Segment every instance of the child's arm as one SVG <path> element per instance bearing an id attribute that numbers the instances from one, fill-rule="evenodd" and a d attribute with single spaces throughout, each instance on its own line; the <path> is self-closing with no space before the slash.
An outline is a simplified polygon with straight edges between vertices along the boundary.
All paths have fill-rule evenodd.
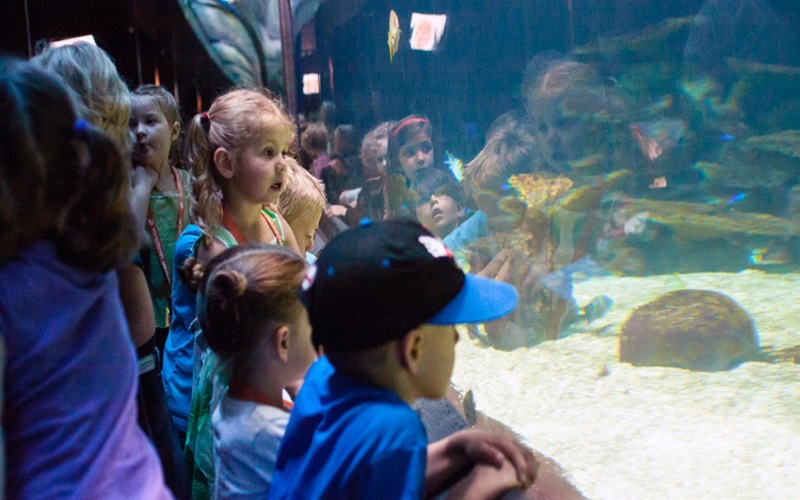
<path id="1" fill-rule="evenodd" d="M 197 255 L 197 263 L 201 264 L 204 266 L 209 263 L 212 259 L 226 250 L 227 248 L 223 242 L 216 238 L 211 238 L 210 243 L 206 244 L 201 243 L 198 248 Z M 205 238 L 205 236 L 201 236 L 201 238 Z"/>
<path id="2" fill-rule="evenodd" d="M 533 483 L 538 465 L 532 454 L 509 436 L 472 429 L 457 432 L 428 446 L 425 488 L 425 497 L 432 496 L 446 488 L 462 477 L 477 463 L 500 469 L 504 461 L 508 461 L 514 468 L 519 487 L 526 488 Z"/>
<path id="3" fill-rule="evenodd" d="M 477 275 L 508 283 L 514 286 L 518 291 L 521 303 L 529 303 L 537 292 L 541 290 L 541 277 L 518 251 L 510 249 L 501 249 L 483 269 L 476 271 Z M 518 308 L 510 316 L 483 324 L 486 332 L 494 346 L 509 349 L 526 345 L 528 341 L 528 331 L 531 327 L 530 318 L 526 321 L 526 317 L 522 315 L 523 308 Z"/>
<path id="4" fill-rule="evenodd" d="M 134 167 L 131 177 L 131 207 L 139 223 L 138 227 L 144 228 L 146 224 L 147 212 L 149 207 L 150 195 L 158 180 L 158 172 L 141 166 Z"/>
<path id="5" fill-rule="evenodd" d="M 119 284 L 119 293 L 128 324 L 130 334 L 134 347 L 138 348 L 147 343 L 153 336 L 156 329 L 155 318 L 149 290 L 143 271 L 133 263 L 128 263 L 117 269 Z"/>

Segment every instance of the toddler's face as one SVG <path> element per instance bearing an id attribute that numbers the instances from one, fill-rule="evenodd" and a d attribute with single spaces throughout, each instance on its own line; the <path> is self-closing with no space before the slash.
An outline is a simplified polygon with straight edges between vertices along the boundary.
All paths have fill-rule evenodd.
<path id="1" fill-rule="evenodd" d="M 386 174 L 387 156 L 387 145 L 384 143 L 379 145 L 375 151 L 371 152 L 369 156 L 364 158 L 365 176 L 368 178 Z"/>
<path id="2" fill-rule="evenodd" d="M 238 155 L 234 155 L 235 161 L 230 186 L 236 192 L 235 196 L 240 197 L 252 204 L 270 205 L 278 202 L 281 194 L 286 186 L 288 165 L 285 159 L 291 139 L 291 133 L 283 129 L 275 130 L 266 129 L 262 131 L 260 135 L 243 146 Z M 225 191 L 225 196 L 229 196 L 229 191 Z"/>
<path id="3" fill-rule="evenodd" d="M 544 158 L 553 169 L 560 172 L 569 172 L 573 166 L 595 163 L 599 161 L 606 140 L 607 132 L 600 124 L 587 119 L 590 112 L 575 109 L 568 99 L 559 99 L 541 107 L 536 113 L 534 119 L 538 141 Z"/>
<path id="4" fill-rule="evenodd" d="M 455 346 L 460 336 L 453 325 L 436 325 L 424 324 L 418 327 L 423 337 L 421 348 L 418 377 L 422 394 L 419 396 L 427 398 L 436 399 L 445 397 L 454 366 L 455 354 Z"/>
<path id="5" fill-rule="evenodd" d="M 457 227 L 461 221 L 464 210 L 456 201 L 456 200 L 444 191 L 437 189 L 432 193 L 428 199 L 420 199 L 416 208 L 416 213 L 420 223 L 439 238 L 443 238 Z"/>
<path id="6" fill-rule="evenodd" d="M 131 112 L 129 122 L 129 127 L 133 140 L 132 159 L 134 164 L 158 170 L 168 162 L 171 145 L 177 139 L 180 128 L 179 123 L 169 123 L 156 98 L 149 96 L 133 96 L 131 100 Z"/>
<path id="7" fill-rule="evenodd" d="M 418 170 L 433 166 L 434 153 L 431 139 L 428 133 L 422 130 L 398 150 L 398 160 L 405 174 L 408 179 L 413 179 L 414 173 Z"/>
<path id="8" fill-rule="evenodd" d="M 322 212 L 321 210 L 309 210 L 303 213 L 289 224 L 294 234 L 300 249 L 310 253 L 313 250 L 315 238 Z"/>

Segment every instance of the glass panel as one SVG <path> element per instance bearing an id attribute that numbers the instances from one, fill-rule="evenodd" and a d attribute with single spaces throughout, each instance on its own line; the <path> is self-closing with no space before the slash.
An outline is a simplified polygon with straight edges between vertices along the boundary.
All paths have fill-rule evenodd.
<path id="1" fill-rule="evenodd" d="M 301 157 L 316 174 L 328 163 L 314 158 L 340 158 L 351 178 L 328 177 L 329 203 L 341 205 L 339 227 L 370 217 L 417 217 L 448 244 L 465 270 L 511 282 L 520 291 L 520 305 L 510 318 L 463 329 L 452 384 L 467 399 L 466 410 L 506 424 L 534 449 L 558 463 L 574 486 L 588 498 L 794 498 L 800 469 L 800 353 L 798 272 L 800 215 L 800 49 L 796 3 L 760 0 L 560 0 L 349 2 L 332 0 L 319 4 L 311 28 L 298 21 L 297 75 L 318 75 L 319 93 L 300 93 L 300 110 L 312 131 L 329 134 L 330 144 L 301 149 Z"/>

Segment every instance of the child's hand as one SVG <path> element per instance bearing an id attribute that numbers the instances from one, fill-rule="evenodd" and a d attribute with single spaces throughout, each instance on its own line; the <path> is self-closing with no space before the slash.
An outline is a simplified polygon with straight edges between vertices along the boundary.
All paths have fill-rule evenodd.
<path id="1" fill-rule="evenodd" d="M 347 208 L 342 205 L 332 205 L 325 211 L 327 218 L 340 217 L 344 217 L 347 212 Z"/>
<path id="2" fill-rule="evenodd" d="M 504 459 L 499 467 L 493 465 L 479 464 L 474 467 L 469 475 L 454 485 L 448 492 L 448 498 L 459 499 L 494 499 L 513 488 L 526 488 L 519 481 L 515 470 L 510 461 Z"/>
<path id="3" fill-rule="evenodd" d="M 510 462 L 514 469 L 521 487 L 526 488 L 532 484 L 536 476 L 538 464 L 532 453 L 510 436 L 473 429 L 459 432 L 451 436 L 453 440 L 451 446 L 461 446 L 467 459 L 473 463 L 501 467 L 504 461 Z"/>
<path id="4" fill-rule="evenodd" d="M 508 283 L 520 290 L 523 280 L 527 271 L 526 260 L 520 252 L 508 248 L 504 248 L 497 253 L 492 259 L 477 275 Z"/>
<path id="5" fill-rule="evenodd" d="M 149 204 L 150 195 L 158 180 L 158 172 L 141 166 L 136 166 L 131 173 L 131 189 L 130 202 L 132 210 L 138 221 L 137 226 L 143 228 L 145 227 Z"/>
<path id="6" fill-rule="evenodd" d="M 134 190 L 140 188 L 144 189 L 149 194 L 155 186 L 158 180 L 158 172 L 143 166 L 137 166 L 132 170 L 131 181 L 131 186 Z"/>

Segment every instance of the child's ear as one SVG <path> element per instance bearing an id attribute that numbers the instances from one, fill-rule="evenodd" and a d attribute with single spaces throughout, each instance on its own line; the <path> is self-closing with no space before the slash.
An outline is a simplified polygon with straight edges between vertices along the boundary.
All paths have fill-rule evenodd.
<path id="1" fill-rule="evenodd" d="M 288 361 L 289 353 L 289 329 L 288 325 L 283 324 L 273 331 L 272 338 L 273 347 L 279 359 L 284 363 Z"/>
<path id="2" fill-rule="evenodd" d="M 230 179 L 233 175 L 233 170 L 232 155 L 224 148 L 217 148 L 213 155 L 214 163 L 217 170 L 223 178 Z"/>
<path id="3" fill-rule="evenodd" d="M 408 332 L 401 340 L 398 347 L 400 351 L 401 364 L 413 374 L 415 375 L 418 371 L 419 361 L 421 357 L 422 343 L 422 336 L 417 328 Z"/>
<path id="4" fill-rule="evenodd" d="M 177 122 L 173 122 L 171 129 L 171 142 L 175 142 L 178 138 L 180 133 L 181 128 L 180 123 L 176 121 Z"/>

